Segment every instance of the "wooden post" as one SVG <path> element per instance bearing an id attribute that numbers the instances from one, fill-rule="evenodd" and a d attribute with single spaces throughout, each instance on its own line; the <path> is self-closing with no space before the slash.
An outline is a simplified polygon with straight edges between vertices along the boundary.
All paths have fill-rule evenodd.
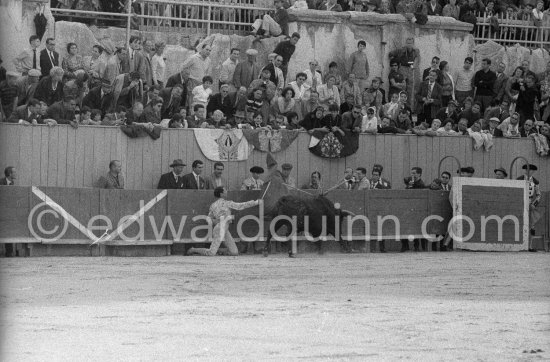
<path id="1" fill-rule="evenodd" d="M 130 0 L 128 0 L 127 7 L 127 17 L 126 36 L 126 43 L 127 47 L 129 47 L 130 33 L 131 29 L 132 7 L 132 1 Z M 142 10 L 143 12 L 143 8 L 142 6 Z M 144 6 L 146 5 L 144 4 L 143 4 Z"/>

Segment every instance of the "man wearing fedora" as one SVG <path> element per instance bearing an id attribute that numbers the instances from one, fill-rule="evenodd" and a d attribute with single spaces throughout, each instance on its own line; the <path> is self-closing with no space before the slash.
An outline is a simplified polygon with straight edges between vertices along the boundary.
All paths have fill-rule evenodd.
<path id="1" fill-rule="evenodd" d="M 242 184 L 241 189 L 242 190 L 261 190 L 262 187 L 264 183 L 264 181 L 260 179 L 260 175 L 264 173 L 264 169 L 258 166 L 254 166 L 250 169 L 251 177 L 245 179 Z"/>
<path id="2" fill-rule="evenodd" d="M 183 172 L 185 165 L 181 159 L 175 159 L 170 166 L 173 170 L 170 172 L 161 175 L 157 188 L 158 189 L 183 189 Z"/>
<path id="3" fill-rule="evenodd" d="M 524 175 L 519 176 L 516 180 L 527 180 L 528 184 L 529 192 L 529 198 L 530 202 L 529 207 L 529 224 L 531 236 L 535 234 L 535 230 L 534 228 L 536 224 L 541 218 L 541 214 L 536 208 L 540 202 L 541 197 L 541 193 L 540 189 L 539 182 L 536 178 L 532 176 L 532 172 L 539 170 L 536 165 L 528 164 L 530 165 L 525 164 L 522 168 L 524 171 Z"/>
<path id="4" fill-rule="evenodd" d="M 495 178 L 496 179 L 505 179 L 509 176 L 503 167 L 500 167 L 494 170 Z"/>

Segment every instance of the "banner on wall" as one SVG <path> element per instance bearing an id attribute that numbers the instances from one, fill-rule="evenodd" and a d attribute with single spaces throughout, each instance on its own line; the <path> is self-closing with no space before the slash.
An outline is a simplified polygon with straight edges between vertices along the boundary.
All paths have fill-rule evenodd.
<path id="1" fill-rule="evenodd" d="M 196 141 L 205 157 L 213 161 L 238 161 L 247 160 L 251 152 L 251 146 L 243 134 L 242 130 L 236 129 L 194 129 L 194 133 Z"/>
<path id="2" fill-rule="evenodd" d="M 359 135 L 348 131 L 344 131 L 345 135 L 342 136 L 339 132 L 329 132 L 315 131 L 311 137 L 309 147 L 310 152 L 311 152 L 317 156 L 325 158 L 342 158 L 353 154 L 358 151 L 359 143 Z"/>
<path id="3" fill-rule="evenodd" d="M 279 130 L 257 129 L 252 130 L 243 130 L 243 134 L 251 145 L 256 149 L 262 152 L 269 152 L 274 153 L 283 151 L 293 143 L 298 136 L 299 132 L 295 130 L 287 130 L 283 129 Z"/>

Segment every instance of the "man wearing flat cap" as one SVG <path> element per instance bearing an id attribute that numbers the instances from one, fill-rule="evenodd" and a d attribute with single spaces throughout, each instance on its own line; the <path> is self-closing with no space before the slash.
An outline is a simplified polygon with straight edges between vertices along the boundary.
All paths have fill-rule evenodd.
<path id="1" fill-rule="evenodd" d="M 256 56 L 258 55 L 258 51 L 254 49 L 248 49 L 246 52 L 247 60 L 243 62 L 239 62 L 235 68 L 235 71 L 233 75 L 233 84 L 236 89 L 239 89 L 240 87 L 244 87 L 248 88 L 253 80 L 257 79 L 260 73 L 260 68 L 256 61 Z"/>
<path id="2" fill-rule="evenodd" d="M 170 166 L 173 171 L 161 175 L 157 188 L 158 189 L 183 189 L 183 172 L 185 165 L 181 159 L 175 159 Z"/>
<path id="3" fill-rule="evenodd" d="M 533 172 L 538 170 L 537 165 L 527 164 L 522 167 L 524 171 L 524 175 L 519 176 L 516 180 L 527 180 L 528 184 L 529 200 L 530 200 L 529 209 L 529 220 L 530 232 L 533 236 L 535 232 L 535 227 L 536 223 L 540 220 L 541 214 L 536 208 L 540 202 L 541 197 L 540 184 L 538 180 L 532 176 Z"/>
<path id="4" fill-rule="evenodd" d="M 260 179 L 260 175 L 264 173 L 264 169 L 261 167 L 257 166 L 253 166 L 250 170 L 251 176 L 243 181 L 241 188 L 241 190 L 259 190 L 263 187 L 264 181 Z"/>
<path id="5" fill-rule="evenodd" d="M 503 167 L 501 167 L 494 170 L 495 178 L 496 179 L 506 179 L 508 175 L 506 171 Z"/>
<path id="6" fill-rule="evenodd" d="M 17 98 L 18 102 L 18 106 L 24 105 L 33 97 L 41 75 L 40 71 L 36 69 L 32 69 L 27 73 L 29 74 L 18 79 L 17 83 L 18 91 Z"/>
<path id="7" fill-rule="evenodd" d="M 498 127 L 500 123 L 500 119 L 497 117 L 492 117 L 489 119 L 489 123 L 485 131 L 486 131 L 494 137 L 503 137 L 503 133 L 502 132 Z"/>
<path id="8" fill-rule="evenodd" d="M 462 167 L 456 172 L 458 173 L 460 177 L 473 177 L 474 172 L 475 174 L 475 169 L 472 167 Z"/>

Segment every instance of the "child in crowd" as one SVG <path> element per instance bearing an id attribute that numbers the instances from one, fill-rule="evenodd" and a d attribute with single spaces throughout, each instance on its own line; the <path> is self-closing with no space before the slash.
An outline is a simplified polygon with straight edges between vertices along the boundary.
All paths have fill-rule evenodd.
<path id="1" fill-rule="evenodd" d="M 193 100 L 193 105 L 198 104 L 202 104 L 206 107 L 209 99 L 213 92 L 211 88 L 213 83 L 213 79 L 209 76 L 205 76 L 202 80 L 202 84 L 197 86 L 192 90 Z"/>

